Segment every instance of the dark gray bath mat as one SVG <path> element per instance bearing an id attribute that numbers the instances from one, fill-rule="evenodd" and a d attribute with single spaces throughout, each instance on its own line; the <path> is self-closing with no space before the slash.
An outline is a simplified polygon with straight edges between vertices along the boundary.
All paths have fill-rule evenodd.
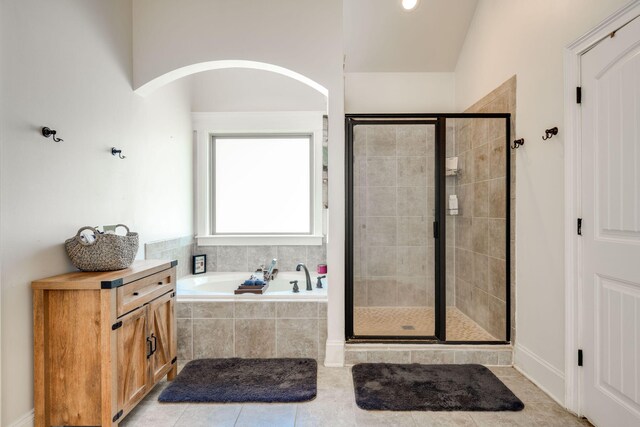
<path id="1" fill-rule="evenodd" d="M 375 410 L 408 411 L 518 411 L 524 409 L 524 404 L 486 367 L 472 364 L 462 365 L 432 365 L 410 364 L 365 363 L 354 365 L 352 370 L 357 405 L 362 409 Z"/>
<path id="2" fill-rule="evenodd" d="M 157 399 L 161 402 L 270 402 L 300 402 L 314 399 L 317 391 L 317 364 L 315 360 L 299 358 L 281 359 L 251 359 L 231 358 L 229 359 L 200 359 L 189 362 L 163 391 Z"/>

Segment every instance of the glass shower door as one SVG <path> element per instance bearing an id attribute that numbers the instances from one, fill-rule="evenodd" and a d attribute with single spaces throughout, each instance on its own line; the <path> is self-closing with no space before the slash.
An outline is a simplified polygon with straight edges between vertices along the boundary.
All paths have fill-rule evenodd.
<path id="1" fill-rule="evenodd" d="M 352 225 L 353 311 L 353 335 L 361 337 L 418 337 L 435 339 L 435 250 L 433 229 L 435 206 L 435 170 L 436 121 L 430 120 L 372 120 L 354 124 L 352 138 L 353 183 Z"/>
<path id="2" fill-rule="evenodd" d="M 510 270 L 511 214 L 510 159 L 509 140 L 511 119 L 508 113 L 454 113 L 435 115 L 392 114 L 347 116 L 347 189 L 346 332 L 347 340 L 370 342 L 398 341 L 501 344 L 509 341 L 512 314 Z"/>

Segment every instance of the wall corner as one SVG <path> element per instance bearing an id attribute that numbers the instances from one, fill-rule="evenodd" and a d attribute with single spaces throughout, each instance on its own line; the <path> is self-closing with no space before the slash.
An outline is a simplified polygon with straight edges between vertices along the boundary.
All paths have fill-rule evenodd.
<path id="1" fill-rule="evenodd" d="M 325 367 L 344 367 L 344 354 L 345 342 L 340 340 L 335 341 L 331 341 L 327 340 L 326 345 L 326 354 L 324 364 Z"/>

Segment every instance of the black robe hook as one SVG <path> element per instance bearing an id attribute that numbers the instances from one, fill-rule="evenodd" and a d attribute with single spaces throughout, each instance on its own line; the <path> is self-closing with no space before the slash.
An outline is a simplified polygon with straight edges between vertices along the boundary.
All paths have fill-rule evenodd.
<path id="1" fill-rule="evenodd" d="M 547 140 L 558 134 L 558 128 L 556 127 L 552 127 L 554 128 L 546 129 L 545 132 L 545 136 L 542 137 L 543 140 Z"/>
<path id="2" fill-rule="evenodd" d="M 514 140 L 512 145 L 511 146 L 512 149 L 516 149 L 523 145 L 524 145 L 525 141 L 524 138 L 519 138 L 521 139 Z"/>
<path id="3" fill-rule="evenodd" d="M 56 137 L 57 130 L 53 130 L 48 127 L 43 127 L 41 130 L 42 135 L 47 138 L 52 137 L 53 141 L 58 142 L 63 142 L 64 140 L 60 138 Z"/>
<path id="4" fill-rule="evenodd" d="M 122 150 L 117 149 L 114 147 L 112 147 L 111 152 L 112 155 L 115 156 L 117 155 L 120 159 L 125 159 L 126 157 L 121 154 L 122 152 Z"/>

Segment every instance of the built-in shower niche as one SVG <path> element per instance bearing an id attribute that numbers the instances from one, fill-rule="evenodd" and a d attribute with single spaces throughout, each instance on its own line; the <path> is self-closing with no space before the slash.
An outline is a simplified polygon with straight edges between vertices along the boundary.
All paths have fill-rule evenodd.
<path id="1" fill-rule="evenodd" d="M 391 340 L 408 339 L 435 342 L 507 342 L 507 264 L 506 207 L 507 178 L 506 158 L 508 115 L 458 115 L 440 116 L 356 115 L 347 117 L 347 142 L 348 148 L 347 177 L 349 184 L 347 199 L 348 222 L 347 233 L 347 337 L 351 339 Z"/>

